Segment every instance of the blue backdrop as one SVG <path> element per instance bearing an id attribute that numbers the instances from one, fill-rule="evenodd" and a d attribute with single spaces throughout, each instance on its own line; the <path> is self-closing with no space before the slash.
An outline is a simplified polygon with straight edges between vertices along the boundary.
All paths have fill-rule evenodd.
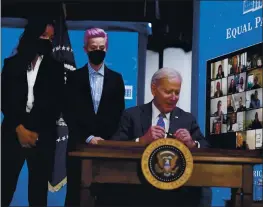
<path id="1" fill-rule="evenodd" d="M 199 13 L 199 19 L 196 19 L 197 29 L 196 33 L 197 33 L 195 41 L 198 48 L 197 61 L 192 63 L 197 64 L 198 76 L 198 122 L 203 132 L 205 133 L 206 95 L 206 64 L 207 60 L 253 45 L 262 42 L 263 39 L 262 34 L 262 1 L 238 1 L 198 1 L 199 7 L 197 10 Z M 218 188 L 213 188 L 213 206 L 224 206 L 224 199 L 230 199 L 230 189 Z M 237 27 L 242 27 L 243 33 L 239 35 L 235 33 L 238 31 Z M 262 166 L 256 166 L 257 168 L 262 170 Z M 247 32 L 245 31 L 244 27 L 246 26 Z"/>
<path id="2" fill-rule="evenodd" d="M 138 48 L 138 33 L 134 32 L 108 32 L 109 46 L 105 61 L 108 67 L 122 74 L 124 80 L 125 86 L 132 89 L 132 94 L 127 94 L 129 98 L 125 100 L 126 107 L 136 106 L 137 94 L 137 80 L 138 66 L 137 62 Z M 1 68 L 2 70 L 4 58 L 9 57 L 12 51 L 18 43 L 18 40 L 24 29 L 14 28 L 1 28 L 2 36 L 2 56 L 1 54 L 2 66 Z M 28 206 L 27 194 L 28 184 L 28 176 L 27 167 L 26 163 L 25 163 L 20 174 L 18 182 L 16 191 L 12 201 L 11 206 Z M 77 67 L 78 68 L 82 67 L 87 61 L 87 56 L 84 52 L 83 47 L 83 43 L 84 31 L 79 31 L 75 30 L 73 31 L 69 31 L 69 34 L 74 54 Z M 66 186 L 59 191 L 54 193 L 49 192 L 48 199 L 48 206 L 63 206 L 65 198 L 66 190 Z"/>

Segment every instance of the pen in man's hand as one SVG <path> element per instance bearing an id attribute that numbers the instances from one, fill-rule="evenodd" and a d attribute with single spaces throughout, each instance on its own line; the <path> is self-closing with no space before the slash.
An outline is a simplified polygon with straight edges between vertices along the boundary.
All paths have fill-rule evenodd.
<path id="1" fill-rule="evenodd" d="M 172 133 L 168 132 L 164 132 L 167 134 L 167 138 L 175 138 Z"/>

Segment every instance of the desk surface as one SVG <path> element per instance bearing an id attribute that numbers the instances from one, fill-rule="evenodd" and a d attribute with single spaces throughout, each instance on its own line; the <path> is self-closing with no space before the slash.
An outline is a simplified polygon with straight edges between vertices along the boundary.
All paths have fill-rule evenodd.
<path id="1" fill-rule="evenodd" d="M 146 146 L 145 144 L 135 142 L 127 141 L 101 141 L 96 145 L 89 145 L 87 144 L 78 146 L 76 151 L 69 152 L 69 156 L 78 157 L 83 159 L 96 158 L 121 159 L 140 159 Z M 258 150 L 234 150 L 212 149 L 192 149 L 191 151 L 195 162 L 210 162 L 234 163 L 238 163 L 263 164 L 263 159 L 262 153 Z"/>

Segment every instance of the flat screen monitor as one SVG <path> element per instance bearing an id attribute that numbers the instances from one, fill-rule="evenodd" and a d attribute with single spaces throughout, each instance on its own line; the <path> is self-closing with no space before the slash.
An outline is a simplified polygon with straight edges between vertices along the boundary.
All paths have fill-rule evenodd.
<path id="1" fill-rule="evenodd" d="M 238 149 L 244 148 L 252 150 L 263 148 L 263 103 L 263 43 L 261 43 L 212 59 L 207 62 L 207 79 L 206 120 L 206 134 L 212 142 L 210 143 L 215 143 L 219 146 L 228 146 L 227 148 L 235 148 Z M 234 143 L 234 146 L 230 147 L 228 143 Z"/>

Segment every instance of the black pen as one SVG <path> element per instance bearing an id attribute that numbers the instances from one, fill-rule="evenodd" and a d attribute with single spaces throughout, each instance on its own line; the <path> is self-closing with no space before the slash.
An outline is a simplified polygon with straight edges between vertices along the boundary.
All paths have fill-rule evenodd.
<path id="1" fill-rule="evenodd" d="M 167 138 L 171 137 L 169 138 L 175 138 L 172 133 L 168 132 L 164 132 L 167 134 Z"/>

